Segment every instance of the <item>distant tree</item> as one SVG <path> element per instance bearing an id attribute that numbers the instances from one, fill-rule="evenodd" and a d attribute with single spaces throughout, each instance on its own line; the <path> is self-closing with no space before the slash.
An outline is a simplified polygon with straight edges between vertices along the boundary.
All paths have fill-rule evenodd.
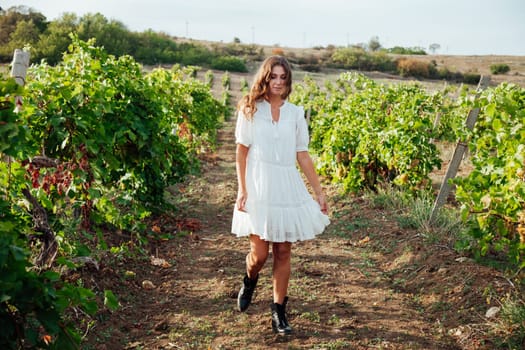
<path id="1" fill-rule="evenodd" d="M 394 46 L 396 47 L 389 48 L 387 51 L 390 53 L 396 54 L 411 55 L 425 55 L 427 54 L 423 48 L 419 47 L 411 47 L 407 48 L 399 46 Z"/>
<path id="2" fill-rule="evenodd" d="M 37 42 L 38 42 L 40 33 L 38 29 L 35 25 L 32 20 L 23 20 L 18 22 L 15 31 L 11 34 L 10 39 L 11 39 L 9 44 L 12 50 L 16 48 L 22 48 L 28 45 L 29 46 L 34 47 Z"/>
<path id="3" fill-rule="evenodd" d="M 126 27 L 123 23 L 115 20 L 111 20 L 106 26 L 104 31 L 99 39 L 104 46 L 108 48 L 108 52 L 117 56 L 121 56 L 130 53 L 130 49 L 133 43 L 133 35 Z"/>
<path id="4" fill-rule="evenodd" d="M 368 43 L 368 49 L 371 51 L 377 51 L 382 47 L 380 43 L 379 38 L 376 36 L 375 36 L 371 38 Z"/>
<path id="5" fill-rule="evenodd" d="M 41 35 L 32 60 L 37 61 L 43 58 L 45 58 L 48 63 L 53 65 L 59 62 L 62 58 L 63 53 L 67 51 L 68 47 L 71 43 L 71 40 L 69 34 L 77 31 L 79 18 L 73 13 L 64 13 L 60 18 L 51 22 L 45 32 Z"/>
<path id="6" fill-rule="evenodd" d="M 436 43 L 433 43 L 429 45 L 429 49 L 432 54 L 435 54 L 437 50 L 439 50 L 441 48 L 440 44 Z"/>
<path id="7" fill-rule="evenodd" d="M 178 43 L 168 34 L 149 30 L 142 32 L 130 32 L 123 23 L 115 20 L 109 20 L 100 13 L 92 13 L 79 17 L 72 13 L 66 13 L 59 19 L 50 22 L 41 14 L 25 6 L 17 6 L 9 9 L 0 11 L 0 62 L 4 63 L 11 62 L 14 48 L 22 48 L 29 44 L 31 48 L 31 62 L 37 62 L 43 59 L 50 65 L 54 65 L 60 62 L 72 41 L 71 34 L 75 34 L 80 40 L 87 41 L 93 38 L 95 45 L 104 47 L 106 52 L 116 56 L 131 55 L 140 63 L 153 65 L 178 63 L 184 65 L 195 65 L 207 67 L 216 66 L 226 66 L 237 71 L 246 71 L 245 63 L 237 57 L 256 56 L 260 58 L 264 56 L 263 48 L 253 45 L 249 46 L 241 44 L 239 38 L 234 39 L 235 43 L 230 43 L 235 52 L 227 54 L 212 51 L 207 46 L 196 43 Z M 230 56 L 236 59 L 218 60 L 224 56 Z"/>
<path id="8" fill-rule="evenodd" d="M 233 42 L 233 43 L 240 44 L 241 42 L 241 41 L 238 37 L 234 37 Z"/>
<path id="9" fill-rule="evenodd" d="M 97 46 L 103 46 L 108 53 L 117 56 L 121 56 L 130 52 L 132 37 L 130 32 L 122 22 L 115 20 L 108 20 L 105 16 L 100 13 L 94 14 L 86 14 L 79 20 L 78 31 L 79 38 L 86 41 L 94 37 Z"/>
<path id="10" fill-rule="evenodd" d="M 149 29 L 141 33 L 137 33 L 132 40 L 131 45 L 130 54 L 138 61 L 142 63 L 152 65 L 164 63 L 172 63 L 178 60 L 177 53 L 180 51 L 176 43 L 167 36 Z M 180 45 L 185 45 L 187 55 L 193 54 L 190 52 L 193 45 L 189 43 Z M 188 64 L 194 63 L 193 61 Z"/>
<path id="11" fill-rule="evenodd" d="M 80 18 L 78 26 L 78 35 L 81 40 L 87 41 L 92 38 L 96 38 L 96 46 L 104 46 L 104 44 L 100 43 L 99 40 L 103 32 L 108 24 L 108 20 L 105 16 L 100 13 L 93 14 L 89 13 Z"/>
<path id="12" fill-rule="evenodd" d="M 15 30 L 10 34 L 10 40 L 6 43 L 0 46 L 0 62 L 9 62 L 13 55 L 14 49 L 22 49 L 26 47 L 34 48 L 38 42 L 40 33 L 38 29 L 35 25 L 32 20 L 22 20 L 17 22 Z"/>
<path id="13" fill-rule="evenodd" d="M 16 30 L 18 22 L 23 21 L 32 21 L 34 25 L 38 30 L 39 32 L 43 32 L 47 27 L 47 23 L 46 19 L 44 15 L 29 8 L 25 6 L 15 6 L 1 12 L 0 21 L 0 47 L 3 46 L 9 42 L 11 34 Z"/>

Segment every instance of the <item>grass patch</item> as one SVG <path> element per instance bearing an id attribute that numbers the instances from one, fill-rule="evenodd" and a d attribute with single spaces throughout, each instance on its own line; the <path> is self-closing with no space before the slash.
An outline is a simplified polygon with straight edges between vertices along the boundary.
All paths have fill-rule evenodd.
<path id="1" fill-rule="evenodd" d="M 519 298 L 509 296 L 501 302 L 501 308 L 499 316 L 497 320 L 488 323 L 490 333 L 494 335 L 495 341 L 499 348 L 512 349 L 522 349 L 525 344 L 525 301 Z"/>
<path id="2" fill-rule="evenodd" d="M 464 226 L 458 209 L 443 207 L 436 213 L 436 217 L 432 223 L 430 221 L 431 214 L 434 206 L 434 199 L 427 195 L 423 195 L 419 197 L 415 197 L 391 187 L 384 187 L 375 192 L 368 193 L 367 197 L 375 208 L 379 208 L 389 210 L 393 212 L 401 229 L 416 229 L 420 235 L 424 237 L 426 242 L 432 244 L 439 243 L 443 243 L 452 245 L 457 239 L 459 234 L 464 231 Z"/>
<path id="3" fill-rule="evenodd" d="M 321 318 L 318 312 L 314 311 L 315 312 L 304 312 L 299 316 L 300 318 L 308 320 L 315 323 L 320 323 L 321 319 Z"/>
<path id="4" fill-rule="evenodd" d="M 218 334 L 212 322 L 205 318 L 197 317 L 191 317 L 187 311 L 183 311 L 180 318 L 186 320 L 186 322 L 179 322 L 175 327 L 171 328 L 168 337 L 170 341 L 185 345 L 190 348 L 207 348 Z"/>
<path id="5" fill-rule="evenodd" d="M 377 209 L 386 209 L 396 211 L 398 211 L 406 208 L 407 205 L 410 201 L 410 196 L 408 193 L 397 190 L 391 186 L 384 186 L 378 187 L 376 192 L 368 191 L 370 192 L 365 193 L 364 197 L 369 200 L 373 207 Z"/>
<path id="6" fill-rule="evenodd" d="M 336 341 L 331 341 L 327 343 L 321 344 L 315 349 L 319 349 L 334 350 L 347 349 L 351 348 L 352 344 L 344 340 L 334 340 Z"/>

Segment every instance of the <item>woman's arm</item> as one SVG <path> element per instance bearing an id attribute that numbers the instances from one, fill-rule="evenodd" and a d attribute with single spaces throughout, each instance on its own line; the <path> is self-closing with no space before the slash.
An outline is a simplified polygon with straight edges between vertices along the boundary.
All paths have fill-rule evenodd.
<path id="1" fill-rule="evenodd" d="M 238 193 L 236 202 L 236 206 L 239 211 L 245 211 L 245 206 L 248 194 L 246 187 L 246 170 L 247 156 L 249 148 L 241 144 L 237 144 L 236 153 L 236 168 L 238 184 Z"/>
<path id="2" fill-rule="evenodd" d="M 309 151 L 298 151 L 296 157 L 300 167 L 310 184 L 315 194 L 317 202 L 320 204 L 321 210 L 324 214 L 328 214 L 328 205 L 324 194 L 317 174 L 315 170 L 313 162 L 308 152 Z"/>

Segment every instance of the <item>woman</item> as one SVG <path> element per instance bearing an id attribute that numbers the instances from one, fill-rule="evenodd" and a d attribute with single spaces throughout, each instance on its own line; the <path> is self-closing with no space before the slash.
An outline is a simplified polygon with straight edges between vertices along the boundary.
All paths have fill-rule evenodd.
<path id="1" fill-rule="evenodd" d="M 311 239 L 322 232 L 329 223 L 327 202 L 308 151 L 308 131 L 303 109 L 287 101 L 292 89 L 292 73 L 288 61 L 280 56 L 273 56 L 266 59 L 259 69 L 249 93 L 239 102 L 236 129 L 236 165 L 238 184 L 238 194 L 232 222 L 232 230 L 238 237 L 249 236 L 250 250 L 246 257 L 246 272 L 241 290 L 238 295 L 238 308 L 242 313 L 250 305 L 260 272 L 267 259 L 271 242 L 273 258 L 273 302 L 271 306 L 273 331 L 280 334 L 289 334 L 293 331 L 286 318 L 287 292 L 291 269 L 291 248 L 293 242 Z M 316 196 L 315 201 L 308 191 L 296 166 L 296 161 L 301 168 Z"/>

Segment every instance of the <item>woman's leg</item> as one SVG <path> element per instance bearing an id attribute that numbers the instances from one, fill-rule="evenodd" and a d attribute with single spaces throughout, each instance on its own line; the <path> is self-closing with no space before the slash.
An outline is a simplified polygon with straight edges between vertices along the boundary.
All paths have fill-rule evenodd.
<path id="1" fill-rule="evenodd" d="M 237 304 L 239 311 L 243 312 L 248 308 L 251 303 L 252 297 L 257 284 L 259 273 L 267 259 L 269 251 L 269 242 L 264 241 L 255 235 L 250 235 L 250 251 L 246 257 L 246 274 L 243 280 L 243 284 L 239 292 L 237 300 Z"/>
<path id="2" fill-rule="evenodd" d="M 272 247 L 273 257 L 273 297 L 274 301 L 271 305 L 272 319 L 272 328 L 275 333 L 280 334 L 292 334 L 292 328 L 287 321 L 286 312 L 286 306 L 288 299 L 287 294 L 288 286 L 291 270 L 291 248 L 292 244 L 288 242 L 282 243 L 273 243 Z"/>
<path id="3" fill-rule="evenodd" d="M 251 234 L 250 237 L 250 251 L 246 257 L 246 268 L 247 274 L 250 279 L 255 279 L 267 260 L 269 253 L 269 242 L 262 240 L 259 236 Z"/>
<path id="4" fill-rule="evenodd" d="M 273 257 L 273 295 L 274 303 L 281 304 L 283 303 L 287 294 L 288 287 L 291 270 L 291 250 L 292 244 L 289 242 L 284 242 L 280 243 L 273 243 L 272 247 Z"/>

